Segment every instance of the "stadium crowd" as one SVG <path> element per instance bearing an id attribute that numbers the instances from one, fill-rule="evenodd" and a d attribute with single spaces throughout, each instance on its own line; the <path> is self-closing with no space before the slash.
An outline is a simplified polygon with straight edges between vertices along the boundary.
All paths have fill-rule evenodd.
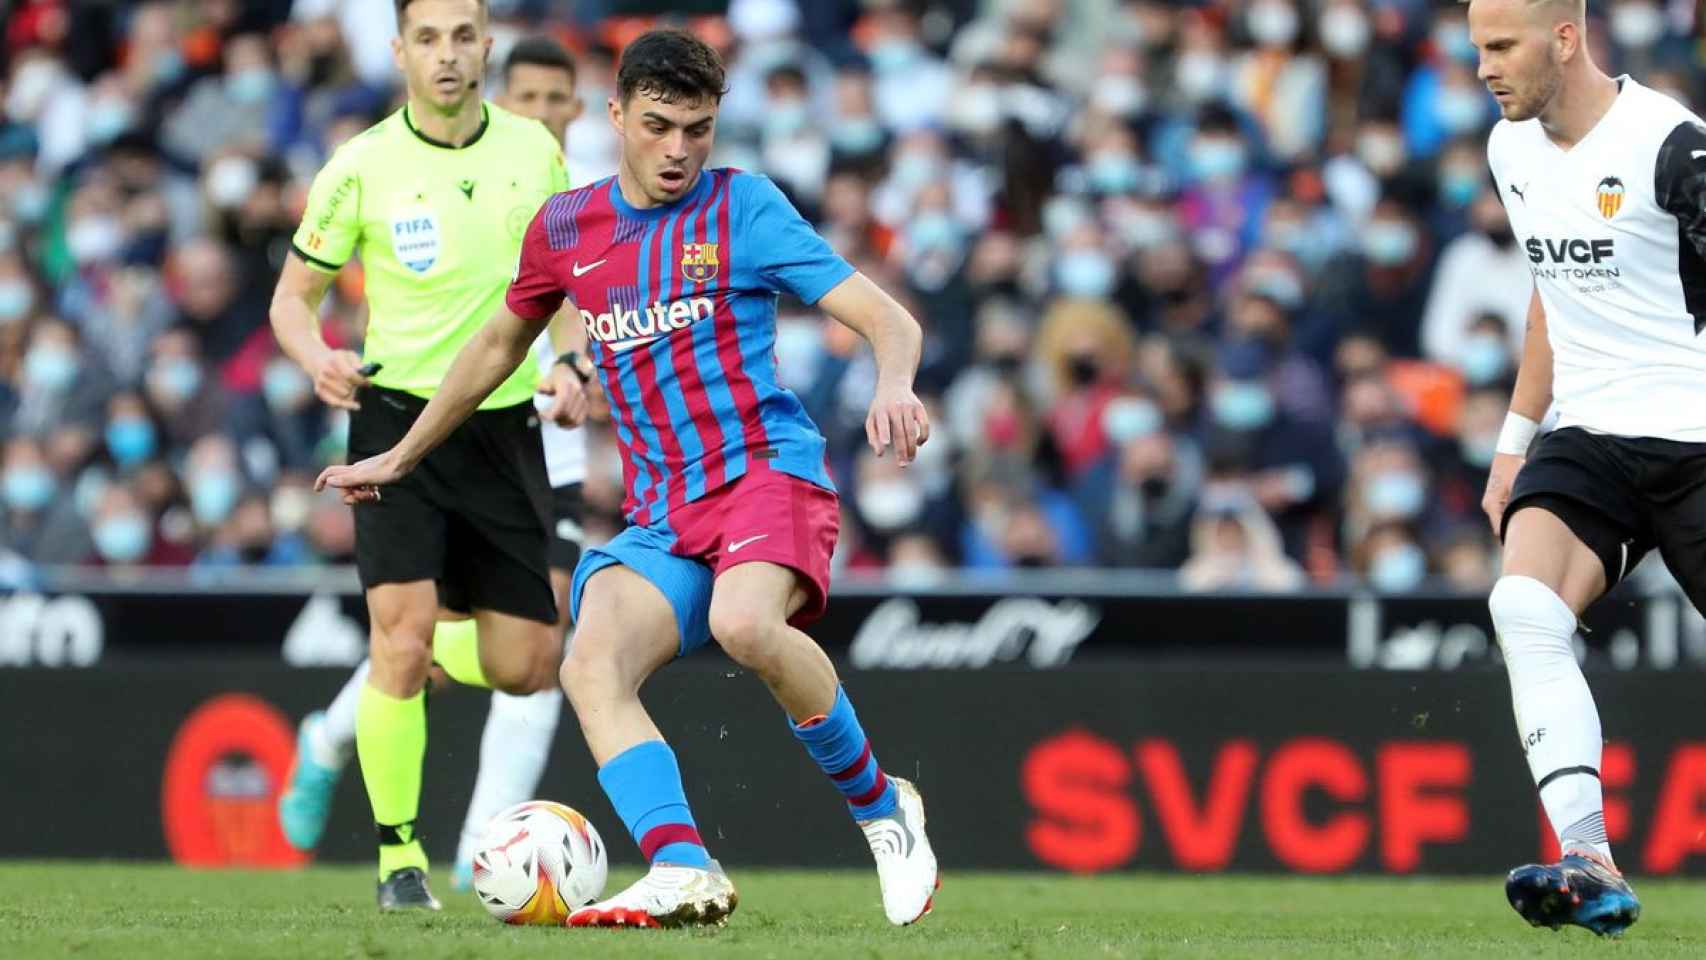
<path id="1" fill-rule="evenodd" d="M 776 349 L 780 370 L 824 430 L 845 508 L 838 563 L 851 568 L 1094 566 L 1177 569 L 1185 587 L 1289 589 L 1356 578 L 1398 592 L 1431 578 L 1470 590 L 1491 584 L 1497 548 L 1478 504 L 1521 346 L 1531 278 L 1485 169 L 1485 135 L 1497 113 L 1478 81 L 1462 5 L 1414 0 L 733 0 L 725 14 L 687 20 L 726 54 L 731 72 L 713 162 L 768 172 L 842 253 L 912 307 L 928 337 L 919 386 L 937 425 L 917 464 L 904 470 L 867 452 L 861 427 L 875 371 L 858 338 L 799 304 L 783 304 Z M 396 106 L 392 0 L 20 0 L 5 19 L 0 171 L 0 546 L 15 564 L 284 565 L 348 562 L 354 549 L 350 509 L 309 489 L 319 467 L 342 458 L 346 417 L 325 407 L 271 339 L 266 304 L 314 173 L 332 149 Z M 549 31 L 576 51 L 587 114 L 571 128 L 567 156 L 577 183 L 614 172 L 615 145 L 603 112 L 618 47 L 639 28 L 616 1 L 490 0 L 499 49 L 532 32 Z M 1589 5 L 1597 60 L 1700 108 L 1706 51 L 1692 0 L 1613 0 Z M 588 492 L 594 538 L 619 530 L 620 473 L 611 439 L 596 426 Z M 330 342 L 359 348 L 363 327 L 360 272 L 341 275 L 322 319 Z"/>

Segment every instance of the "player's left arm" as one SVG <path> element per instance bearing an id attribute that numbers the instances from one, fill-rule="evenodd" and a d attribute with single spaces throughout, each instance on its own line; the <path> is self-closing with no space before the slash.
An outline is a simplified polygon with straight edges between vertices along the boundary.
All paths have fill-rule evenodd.
<path id="1" fill-rule="evenodd" d="M 817 301 L 820 308 L 871 343 L 878 372 L 878 381 L 866 422 L 867 439 L 878 456 L 892 446 L 902 465 L 912 462 L 918 446 L 927 441 L 931 430 L 927 411 L 914 392 L 913 383 L 921 357 L 922 335 L 921 326 L 900 303 L 862 273 L 854 273 Z"/>
<path id="2" fill-rule="evenodd" d="M 759 275 L 770 288 L 790 293 L 806 304 L 815 305 L 865 338 L 872 345 L 878 368 L 878 383 L 866 421 L 867 439 L 879 457 L 892 447 L 902 465 L 912 462 L 918 446 L 929 438 L 928 414 L 912 388 L 921 355 L 922 331 L 917 321 L 895 300 L 839 256 L 799 213 L 769 178 L 745 175 L 739 184 L 744 191 L 742 235 L 761 239 L 753 247 Z"/>
<path id="3" fill-rule="evenodd" d="M 1706 125 L 1686 120 L 1673 129 L 1658 151 L 1655 173 L 1655 197 L 1659 206 L 1677 218 L 1681 233 L 1701 257 L 1706 258 Z"/>

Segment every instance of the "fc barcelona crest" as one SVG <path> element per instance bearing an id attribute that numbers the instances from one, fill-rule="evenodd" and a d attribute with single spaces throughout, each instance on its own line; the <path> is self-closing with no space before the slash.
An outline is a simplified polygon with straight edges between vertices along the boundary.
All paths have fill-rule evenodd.
<path id="1" fill-rule="evenodd" d="M 682 246 L 681 265 L 684 277 L 696 284 L 702 284 L 715 278 L 719 268 L 718 251 L 719 243 L 687 243 Z"/>
<path id="2" fill-rule="evenodd" d="M 1614 218 L 1621 206 L 1625 195 L 1625 186 L 1619 178 L 1613 177 L 1606 177 L 1598 184 L 1597 193 L 1598 208 L 1603 217 L 1608 220 Z"/>

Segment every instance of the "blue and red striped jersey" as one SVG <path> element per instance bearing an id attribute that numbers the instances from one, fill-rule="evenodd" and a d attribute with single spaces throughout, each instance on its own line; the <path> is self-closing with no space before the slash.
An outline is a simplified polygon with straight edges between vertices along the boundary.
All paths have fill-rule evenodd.
<path id="1" fill-rule="evenodd" d="M 825 463 L 825 441 L 796 396 L 778 383 L 774 353 L 777 295 L 784 291 L 811 305 L 855 272 L 809 225 L 768 178 L 729 169 L 705 169 L 687 195 L 669 205 L 638 210 L 624 201 L 614 176 L 550 198 L 528 228 L 507 305 L 517 316 L 535 320 L 552 315 L 567 298 L 580 313 L 603 388 L 611 404 L 626 483 L 625 516 L 634 525 L 667 525 L 671 509 L 699 498 L 747 473 L 757 463 L 834 490 Z"/>

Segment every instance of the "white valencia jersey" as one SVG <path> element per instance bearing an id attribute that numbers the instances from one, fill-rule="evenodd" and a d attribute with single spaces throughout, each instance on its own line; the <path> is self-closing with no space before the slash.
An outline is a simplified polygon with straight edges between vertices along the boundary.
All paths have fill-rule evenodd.
<path id="1" fill-rule="evenodd" d="M 587 460 L 585 431 L 583 427 L 563 428 L 541 417 L 542 439 L 549 481 L 553 489 L 584 482 Z M 536 341 L 533 351 L 544 376 L 549 376 L 557 357 L 553 351 L 548 329 Z M 535 405 L 542 410 L 549 406 L 551 398 L 547 396 L 538 396 Z"/>
<path id="2" fill-rule="evenodd" d="M 1515 234 L 1525 251 L 1543 307 L 1554 359 L 1553 397 L 1559 425 L 1619 436 L 1706 442 L 1706 198 L 1706 129 L 1696 115 L 1674 100 L 1622 76 L 1618 98 L 1594 128 L 1570 150 L 1561 149 L 1546 136 L 1538 120 L 1498 122 L 1489 139 L 1489 163 Z"/>

